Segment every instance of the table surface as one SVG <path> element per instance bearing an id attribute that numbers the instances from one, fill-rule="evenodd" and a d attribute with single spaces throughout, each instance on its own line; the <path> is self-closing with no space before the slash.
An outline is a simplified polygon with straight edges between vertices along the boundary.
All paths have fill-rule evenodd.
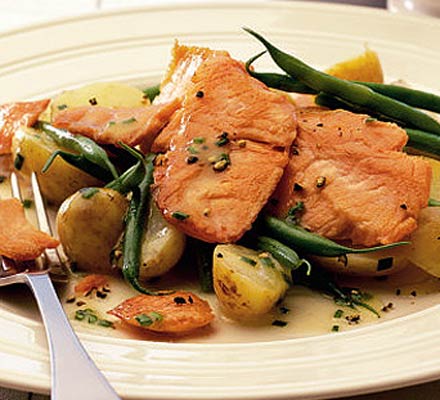
<path id="1" fill-rule="evenodd" d="M 187 0 L 131 0 L 127 2 L 123 0 L 77 0 L 73 1 L 67 0 L 20 0 L 10 1 L 0 0 L 0 30 L 9 29 L 40 21 L 63 16 L 99 10 L 107 10 L 122 7 L 154 4 L 160 1 L 161 4 L 166 3 L 182 3 Z M 350 400 L 438 400 L 440 391 L 440 381 L 374 394 L 351 397 Z M 49 396 L 38 394 L 28 393 L 4 388 L 0 388 L 0 400 L 49 400 Z M 320 0 L 332 3 L 341 3 L 386 8 L 386 0 Z"/>

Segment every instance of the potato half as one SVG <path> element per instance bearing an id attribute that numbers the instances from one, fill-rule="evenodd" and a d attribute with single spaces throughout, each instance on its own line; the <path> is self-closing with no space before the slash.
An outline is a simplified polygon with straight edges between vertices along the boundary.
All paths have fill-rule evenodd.
<path id="1" fill-rule="evenodd" d="M 38 177 L 41 190 L 46 200 L 56 205 L 60 204 L 68 197 L 83 187 L 96 186 L 100 186 L 100 181 L 57 157 L 49 169 L 44 173 L 41 172 L 44 165 L 52 153 L 59 148 L 51 138 L 43 132 L 30 128 L 21 127 L 15 134 L 12 143 L 12 156 L 14 160 L 18 158 L 22 160 L 21 166 L 19 170 L 20 174 L 30 176 L 31 172 L 35 171 Z"/>
<path id="2" fill-rule="evenodd" d="M 221 306 L 227 314 L 236 319 L 255 317 L 269 312 L 284 295 L 289 286 L 286 281 L 283 267 L 269 254 L 256 251 L 240 246 L 232 244 L 216 246 L 214 253 L 213 270 L 214 289 Z"/>
<path id="3" fill-rule="evenodd" d="M 71 262 L 75 263 L 78 270 L 95 273 L 109 273 L 113 271 L 110 260 L 110 253 L 117 242 L 124 229 L 124 219 L 128 206 L 128 202 L 124 196 L 112 189 L 100 188 L 88 188 L 77 192 L 66 200 L 61 206 L 57 216 L 56 223 L 60 241 L 66 254 Z"/>

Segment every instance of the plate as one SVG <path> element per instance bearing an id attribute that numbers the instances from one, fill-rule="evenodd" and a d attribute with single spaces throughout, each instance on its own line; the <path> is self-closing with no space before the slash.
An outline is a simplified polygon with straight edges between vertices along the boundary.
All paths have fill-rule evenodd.
<path id="1" fill-rule="evenodd" d="M 273 42 L 316 65 L 327 65 L 358 53 L 366 41 L 380 53 L 387 75 L 401 78 L 439 91 L 440 49 L 440 26 L 438 19 L 402 17 L 371 9 L 300 2 L 246 3 L 194 4 L 133 9 L 60 20 L 0 34 L 0 102 L 51 95 L 63 89 L 92 81 L 107 80 L 153 83 L 161 76 L 167 64 L 170 48 L 176 37 L 182 42 L 228 50 L 237 58 L 246 59 L 260 50 L 260 46 L 240 29 L 246 25 L 268 35 Z M 79 331 L 82 342 L 119 393 L 127 399 L 317 399 L 358 394 L 408 385 L 440 378 L 440 307 L 436 305 L 404 317 L 347 332 L 303 338 L 255 342 L 250 335 L 247 343 L 166 343 L 106 337 Z M 1 302 L 0 310 L 0 385 L 40 392 L 49 392 L 49 365 L 44 330 L 35 312 L 23 313 L 12 303 Z M 1 292 L 3 298 L 16 289 L 8 288 Z"/>

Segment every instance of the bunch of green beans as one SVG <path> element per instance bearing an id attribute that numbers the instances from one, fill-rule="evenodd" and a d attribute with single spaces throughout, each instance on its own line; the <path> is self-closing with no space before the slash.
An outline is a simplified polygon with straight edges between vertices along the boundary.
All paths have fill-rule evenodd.
<path id="1" fill-rule="evenodd" d="M 375 92 L 372 88 L 356 83 L 340 79 L 319 71 L 309 66 L 297 58 L 282 51 L 274 46 L 259 34 L 249 28 L 243 28 L 249 33 L 262 43 L 266 48 L 275 63 L 290 76 L 296 79 L 318 93 L 325 93 L 343 101 L 383 115 L 392 120 L 399 121 L 410 128 L 435 134 L 440 135 L 440 124 L 428 115 L 420 111 L 401 101 L 396 100 L 386 95 Z"/>

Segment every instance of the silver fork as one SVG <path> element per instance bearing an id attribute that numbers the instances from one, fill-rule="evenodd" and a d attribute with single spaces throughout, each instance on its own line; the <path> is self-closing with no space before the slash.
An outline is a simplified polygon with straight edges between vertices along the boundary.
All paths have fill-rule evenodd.
<path id="1" fill-rule="evenodd" d="M 47 250 L 45 254 L 34 262 L 17 263 L 12 260 L 0 256 L 0 286 L 18 283 L 25 283 L 30 287 L 36 299 L 45 327 L 51 362 L 51 400 L 113 400 L 120 399 L 114 390 L 89 356 L 75 334 L 65 314 L 55 291 L 48 273 L 50 268 L 61 265 L 61 260 L 56 250 Z M 31 177 L 32 188 L 38 223 L 41 230 L 51 235 L 51 229 L 38 183 L 37 177 L 34 172 Z M 12 172 L 11 177 L 11 186 L 13 196 L 21 201 L 21 194 L 17 176 Z"/>

